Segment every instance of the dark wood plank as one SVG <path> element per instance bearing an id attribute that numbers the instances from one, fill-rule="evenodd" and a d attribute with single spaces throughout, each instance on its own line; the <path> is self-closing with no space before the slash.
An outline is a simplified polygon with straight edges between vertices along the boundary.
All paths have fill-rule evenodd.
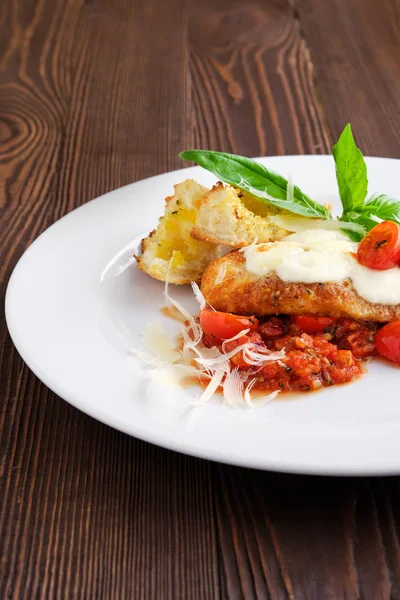
<path id="1" fill-rule="evenodd" d="M 380 3 L 375 0 L 297 0 L 302 27 L 309 46 L 316 71 L 317 83 L 334 140 L 346 123 L 351 121 L 357 139 L 365 154 L 398 157 L 400 153 L 400 123 L 398 117 L 400 109 L 400 63 L 399 58 L 400 36 L 400 1 L 392 0 Z"/>
<path id="2" fill-rule="evenodd" d="M 398 587 L 397 542 L 392 519 L 388 533 L 384 515 L 378 516 L 374 507 L 376 487 L 350 480 L 336 480 L 281 476 L 221 466 L 215 485 L 218 527 L 226 598 L 270 598 L 325 599 L 387 598 Z M 292 2 L 193 2 L 194 21 L 191 27 L 191 68 L 196 119 L 195 138 L 198 146 L 247 154 L 312 153 L 329 151 L 332 141 L 327 115 L 331 116 L 333 101 L 320 105 L 320 88 L 315 86 L 313 65 L 299 16 Z M 310 11 L 310 19 L 316 29 L 318 25 Z M 371 499 L 367 509 L 364 504 L 366 495 Z M 364 120 L 361 132 L 365 134 L 367 127 Z M 352 113 L 362 119 L 355 106 Z M 334 107 L 340 117 L 340 104 Z M 385 493 L 378 504 L 384 504 Z M 385 548 L 384 535 L 389 545 Z"/>
<path id="3" fill-rule="evenodd" d="M 245 2 L 238 0 L 206 0 L 199 2 L 192 0 L 191 5 L 190 37 L 191 41 L 191 71 L 196 120 L 195 125 L 196 145 L 253 156 L 260 155 L 323 153 L 329 148 L 330 142 L 313 83 L 313 68 L 305 41 L 301 35 L 300 24 L 290 3 L 286 0 L 267 2 L 260 0 Z"/>
<path id="4" fill-rule="evenodd" d="M 6 333 L 2 319 L 1 343 L 1 410 L 0 598 L 194 598 L 219 597 L 218 558 L 209 463 L 177 455 L 135 440 L 93 421 L 54 396 L 23 366 Z M 26 246 L 49 224 L 74 207 L 102 193 L 136 179 L 177 167 L 181 145 L 192 146 L 187 68 L 187 15 L 183 1 L 177 0 L 161 6 L 156 2 L 95 2 L 33 1 L 2 4 L 0 9 L 2 56 L 0 79 L 0 157 L 2 229 L 2 297 L 10 270 Z"/>

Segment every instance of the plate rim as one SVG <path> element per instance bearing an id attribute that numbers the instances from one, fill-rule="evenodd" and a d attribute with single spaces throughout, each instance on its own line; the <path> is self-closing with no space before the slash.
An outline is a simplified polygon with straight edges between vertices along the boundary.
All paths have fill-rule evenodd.
<path id="1" fill-rule="evenodd" d="M 322 467 L 318 465 L 314 468 L 310 465 L 280 464 L 275 461 L 270 462 L 265 456 L 249 461 L 247 457 L 240 459 L 236 455 L 230 459 L 222 449 L 220 456 L 214 449 L 192 447 L 183 439 L 176 441 L 170 440 L 167 435 L 159 435 L 157 431 L 150 440 L 141 429 L 131 431 L 136 428 L 130 424 L 130 429 L 117 419 L 105 418 L 85 403 L 84 409 L 81 402 L 63 392 L 50 375 L 43 370 L 29 354 L 24 344 L 12 315 L 13 310 L 11 306 L 14 285 L 23 266 L 24 260 L 53 228 L 87 206 L 100 200 L 104 201 L 117 191 L 121 191 L 131 187 L 140 182 L 149 183 L 155 179 L 184 172 L 190 169 L 200 171 L 200 167 L 195 166 L 175 170 L 162 173 L 133 182 L 110 191 L 75 208 L 49 226 L 27 247 L 18 260 L 8 281 L 5 297 L 5 318 L 10 336 L 17 351 L 30 370 L 55 394 L 79 410 L 102 423 L 139 439 L 155 445 L 192 456 L 226 464 L 271 471 L 302 474 L 333 476 L 372 476 L 395 475 L 400 473 L 400 459 L 397 467 L 393 465 L 383 465 L 360 468 L 359 464 L 353 469 L 351 464 Z M 301 159 L 332 159 L 331 155 L 326 154 L 320 155 L 288 155 L 259 157 L 255 159 L 264 161 L 272 159 L 288 160 Z M 367 156 L 367 160 L 389 161 L 400 163 L 400 159 L 391 157 L 379 157 Z"/>

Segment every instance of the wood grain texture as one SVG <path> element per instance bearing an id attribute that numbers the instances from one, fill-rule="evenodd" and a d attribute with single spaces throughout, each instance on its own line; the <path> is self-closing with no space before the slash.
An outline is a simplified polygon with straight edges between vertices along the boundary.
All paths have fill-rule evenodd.
<path id="1" fill-rule="evenodd" d="M 248 156 L 286 154 L 325 153 L 330 145 L 324 122 L 324 115 L 319 107 L 313 81 L 313 68 L 305 41 L 301 35 L 300 24 L 290 2 L 276 0 L 269 2 L 258 0 L 247 2 L 240 0 L 205 0 L 199 3 L 193 0 L 190 23 L 191 57 L 190 65 L 193 84 L 193 101 L 195 108 L 195 140 L 197 146 L 243 154 Z"/>
<path id="2" fill-rule="evenodd" d="M 400 62 L 399 58 L 400 38 L 400 1 L 390 0 L 378 4 L 375 0 L 297 0 L 297 4 L 304 33 L 311 49 L 311 56 L 315 67 L 318 86 L 332 133 L 335 140 L 346 123 L 351 122 L 358 141 L 365 154 L 398 157 L 400 152 L 400 122 L 397 116 L 400 110 Z"/>
<path id="3" fill-rule="evenodd" d="M 1 305 L 10 272 L 27 245 L 47 226 L 73 208 L 107 191 L 137 179 L 180 166 L 178 151 L 196 145 L 251 155 L 326 152 L 344 122 L 351 119 L 363 146 L 371 153 L 397 155 L 398 9 L 396 2 L 291 0 L 171 0 L 167 3 L 147 0 L 8 0 L 0 4 L 0 191 Z M 0 333 L 0 598 L 25 599 L 243 599 L 400 599 L 400 491 L 398 478 L 348 480 L 279 475 L 219 465 L 169 452 L 131 438 L 97 422 L 66 404 L 38 381 L 18 357 L 1 316 Z M 377 106 L 382 130 L 374 120 Z"/>
<path id="4" fill-rule="evenodd" d="M 218 595 L 218 553 L 209 465 L 144 444 L 95 422 L 54 396 L 23 366 L 11 344 L 2 319 L 1 388 L 1 431 L 0 598 L 203 598 Z M 187 67 L 187 16 L 183 2 L 173 1 L 160 8 L 157 2 L 99 2 L 14 2 L 1 7 L 3 55 L 0 78 L 1 165 L 2 259 L 1 270 L 3 285 L 22 250 L 50 223 L 78 205 L 102 193 L 136 179 L 177 167 L 180 145 L 192 145 L 192 134 L 185 115 L 190 115 Z"/>

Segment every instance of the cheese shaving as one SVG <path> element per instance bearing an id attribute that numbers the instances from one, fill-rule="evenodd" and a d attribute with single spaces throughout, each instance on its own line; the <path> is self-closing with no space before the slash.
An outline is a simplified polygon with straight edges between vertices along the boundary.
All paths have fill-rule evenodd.
<path id="1" fill-rule="evenodd" d="M 216 277 L 214 282 L 214 286 L 218 286 L 219 285 L 224 281 L 226 274 L 227 269 L 227 265 L 224 261 L 224 263 L 222 263 L 219 269 Z"/>
<path id="2" fill-rule="evenodd" d="M 230 338 L 223 341 L 222 348 L 224 350 L 225 345 L 230 342 L 235 341 L 238 339 L 239 339 L 245 335 L 251 330 L 249 329 L 244 329 L 234 336 Z"/>
<path id="3" fill-rule="evenodd" d="M 175 364 L 171 365 L 164 365 L 154 369 L 151 371 L 151 375 L 154 380 L 164 384 L 176 386 L 176 385 L 180 386 L 187 379 L 193 377 L 201 378 L 201 374 L 195 367 L 182 364 Z"/>
<path id="4" fill-rule="evenodd" d="M 197 283 L 193 282 L 191 284 L 192 289 L 197 301 L 198 301 L 201 310 L 205 308 L 207 303 Z"/>
<path id="5" fill-rule="evenodd" d="M 214 394 L 220 386 L 223 379 L 226 373 L 226 372 L 222 370 L 220 371 L 216 371 L 212 377 L 208 385 L 200 396 L 195 400 L 191 403 L 196 406 L 200 406 L 206 403 Z"/>
<path id="6" fill-rule="evenodd" d="M 203 383 L 208 382 L 206 387 L 193 404 L 200 406 L 209 401 L 218 389 L 222 388 L 224 404 L 237 408 L 255 405 L 251 398 L 250 392 L 257 379 L 254 374 L 269 362 L 279 360 L 285 356 L 284 351 L 272 352 L 259 344 L 248 341 L 227 352 L 225 350 L 227 343 L 238 340 L 249 332 L 248 328 L 222 343 L 221 350 L 215 346 L 209 348 L 203 344 L 203 331 L 197 319 L 169 294 L 167 278 L 164 293 L 167 302 L 175 307 L 185 320 L 180 327 L 183 344 L 181 349 L 177 349 L 159 324 L 150 324 L 146 329 L 143 336 L 143 343 L 151 354 L 134 349 L 130 352 L 153 368 L 148 372 L 152 378 L 159 382 L 172 385 L 180 385 L 183 380 L 196 377 Z M 230 359 L 242 352 L 243 357 L 249 366 L 257 367 L 250 382 L 246 385 L 249 374 L 232 367 Z M 193 283 L 192 288 L 201 309 L 205 308 L 206 300 L 197 285 Z M 271 393 L 267 398 L 272 397 Z"/>
<path id="7" fill-rule="evenodd" d="M 247 250 L 256 246 L 257 246 L 258 242 L 258 237 L 255 237 L 254 241 L 250 244 L 246 246 L 239 249 L 239 252 L 242 253 L 246 252 Z"/>
<path id="8" fill-rule="evenodd" d="M 164 361 L 158 356 L 152 355 L 144 351 L 134 348 L 128 350 L 129 354 L 138 358 L 146 364 L 153 367 L 158 367 L 163 365 Z"/>
<path id="9" fill-rule="evenodd" d="M 146 327 L 143 334 L 143 342 L 148 350 L 168 362 L 173 363 L 179 359 L 181 355 L 176 349 L 175 345 L 162 326 L 157 323 L 149 323 Z"/>
<path id="10" fill-rule="evenodd" d="M 165 286 L 164 294 L 166 301 L 174 306 L 182 315 L 188 323 L 188 330 L 191 334 L 193 339 L 200 339 L 202 335 L 202 330 L 199 324 L 197 324 L 193 316 L 177 301 L 169 295 L 168 290 L 168 281 L 167 279 Z"/>
<path id="11" fill-rule="evenodd" d="M 278 352 L 272 352 L 265 349 L 261 348 L 256 344 L 249 344 L 247 348 L 244 349 L 244 360 L 249 364 L 262 367 L 269 362 L 276 362 L 285 357 L 285 352 L 283 349 Z"/>
<path id="12" fill-rule="evenodd" d="M 220 354 L 220 356 L 213 358 L 205 358 L 202 356 L 195 359 L 198 363 L 204 366 L 210 366 L 215 367 L 225 363 L 241 351 L 246 349 L 250 345 L 247 343 L 240 345 L 235 348 L 229 352 Z"/>
<path id="13" fill-rule="evenodd" d="M 292 175 L 291 171 L 289 174 L 287 186 L 287 198 L 286 198 L 288 202 L 293 202 L 294 200 L 294 188 Z"/>
<path id="14" fill-rule="evenodd" d="M 254 404 L 251 398 L 251 396 L 250 392 L 257 380 L 256 378 L 253 378 L 246 387 L 244 391 L 244 399 L 247 404 L 251 407 L 254 408 Z"/>
<path id="15" fill-rule="evenodd" d="M 292 232 L 298 232 L 313 229 L 338 230 L 347 230 L 356 232 L 365 235 L 365 228 L 359 224 L 355 223 L 340 221 L 336 219 L 327 219 L 327 220 L 293 216 L 287 215 L 273 215 L 269 217 L 270 221 L 279 227 Z"/>
<path id="16" fill-rule="evenodd" d="M 226 376 L 223 385 L 223 394 L 227 404 L 235 408 L 241 408 L 243 405 L 243 381 L 237 368 L 236 368 L 229 372 Z"/>
<path id="17" fill-rule="evenodd" d="M 260 397 L 256 400 L 252 400 L 254 408 L 255 407 L 256 408 L 260 407 L 276 398 L 280 392 L 280 390 L 276 390 L 265 396 Z"/>

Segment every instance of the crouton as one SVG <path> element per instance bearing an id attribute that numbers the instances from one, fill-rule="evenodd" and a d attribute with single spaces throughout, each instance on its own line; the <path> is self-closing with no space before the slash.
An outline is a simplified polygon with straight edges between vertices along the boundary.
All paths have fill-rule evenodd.
<path id="1" fill-rule="evenodd" d="M 209 190 L 192 180 L 187 180 L 174 186 L 174 195 L 166 198 L 165 214 L 160 219 L 157 229 L 151 232 L 149 236 L 142 240 L 141 250 L 142 254 L 136 257 L 138 268 L 159 280 L 166 281 L 168 274 L 168 281 L 175 284 L 183 284 L 201 280 L 202 275 L 207 265 L 214 259 L 223 255 L 226 249 L 222 246 L 204 241 L 198 241 L 190 236 L 199 206 L 204 196 Z"/>
<path id="2" fill-rule="evenodd" d="M 217 244 L 223 244 L 235 248 L 239 248 L 249 245 L 257 239 L 258 242 L 267 242 L 279 240 L 286 236 L 289 232 L 272 223 L 268 216 L 279 214 L 286 214 L 286 212 L 235 188 L 219 182 L 203 198 L 197 211 L 191 235 L 194 239 Z"/>

